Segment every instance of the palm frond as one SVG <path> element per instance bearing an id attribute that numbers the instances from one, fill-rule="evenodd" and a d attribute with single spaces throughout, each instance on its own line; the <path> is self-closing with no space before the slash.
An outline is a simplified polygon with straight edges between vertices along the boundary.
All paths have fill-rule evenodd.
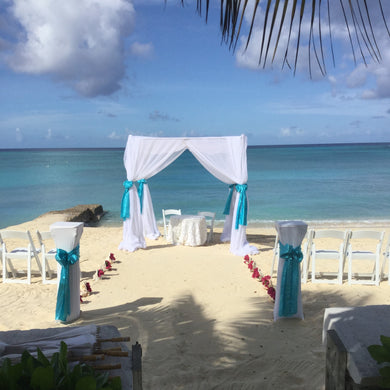
<path id="1" fill-rule="evenodd" d="M 247 0 L 220 0 L 220 26 L 223 41 L 229 45 L 229 49 L 235 50 L 239 37 L 243 32 L 244 15 L 249 19 L 249 24 L 245 48 L 248 49 L 249 43 L 255 40 L 259 47 L 259 66 L 265 67 L 267 63 L 273 63 L 277 58 L 277 52 L 282 50 L 282 67 L 293 59 L 294 64 L 292 68 L 296 73 L 300 51 L 307 43 L 310 74 L 312 66 L 312 54 L 322 74 L 326 74 L 326 59 L 324 47 L 329 47 L 333 65 L 335 65 L 332 28 L 337 22 L 331 19 L 332 11 L 339 4 L 355 65 L 358 61 L 357 53 L 359 53 L 359 59 L 367 64 L 367 56 L 377 63 L 381 61 L 381 51 L 378 44 L 373 26 L 372 16 L 376 10 L 381 20 L 375 20 L 375 25 L 382 23 L 387 31 L 390 44 L 390 32 L 386 19 L 390 20 L 390 15 L 386 15 L 382 5 L 382 0 L 339 0 L 339 3 L 335 0 L 312 0 L 311 2 L 303 0 L 255 0 L 251 3 Z M 197 9 L 200 15 L 205 11 L 206 22 L 208 20 L 209 8 L 211 4 L 210 0 L 197 0 Z M 309 27 L 308 36 L 303 41 L 303 30 L 305 17 L 309 18 Z M 327 24 L 327 34 L 330 40 L 325 42 L 323 38 L 323 24 Z M 326 7 L 327 19 L 322 19 L 322 7 Z M 287 38 L 283 44 L 281 38 L 284 30 L 287 34 Z M 291 45 L 291 39 L 293 34 L 297 44 Z M 260 8 L 262 17 L 260 24 L 258 18 Z M 248 5 L 253 3 L 253 10 L 248 10 Z M 254 36 L 256 34 L 262 34 L 260 39 Z M 184 6 L 184 0 L 180 1 Z"/>

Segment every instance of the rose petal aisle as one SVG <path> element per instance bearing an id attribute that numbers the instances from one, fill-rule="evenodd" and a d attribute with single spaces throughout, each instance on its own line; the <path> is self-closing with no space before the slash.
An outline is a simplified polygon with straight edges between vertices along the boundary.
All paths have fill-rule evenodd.
<path id="1" fill-rule="evenodd" d="M 266 290 L 269 297 L 274 301 L 275 301 L 275 289 L 272 284 L 271 276 L 269 275 L 263 275 L 261 271 L 256 265 L 255 261 L 251 259 L 249 255 L 244 256 L 244 264 L 246 264 L 248 268 L 251 272 L 252 274 L 252 278 L 257 280 L 262 283 L 263 286 Z"/>
<path id="2" fill-rule="evenodd" d="M 94 282 L 102 279 L 105 273 L 105 271 L 111 271 L 112 269 L 112 263 L 116 261 L 115 255 L 113 253 L 109 253 L 106 260 L 104 260 L 104 264 L 99 267 L 96 271 L 93 277 Z M 84 303 L 83 299 L 81 298 L 84 298 L 92 294 L 92 289 L 90 283 L 85 281 L 82 281 L 80 290 L 81 292 L 80 299 L 80 303 Z"/>

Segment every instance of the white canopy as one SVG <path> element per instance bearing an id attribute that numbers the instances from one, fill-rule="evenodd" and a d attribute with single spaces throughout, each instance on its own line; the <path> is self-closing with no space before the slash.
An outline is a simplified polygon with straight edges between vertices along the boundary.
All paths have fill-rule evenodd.
<path id="1" fill-rule="evenodd" d="M 231 242 L 230 251 L 239 256 L 258 253 L 257 248 L 248 244 L 246 237 L 247 211 L 246 185 L 247 181 L 247 136 L 172 138 L 150 137 L 133 136 L 129 135 L 124 155 L 124 163 L 127 174 L 127 181 L 124 182 L 125 192 L 122 200 L 123 240 L 120 244 L 119 249 L 130 251 L 146 247 L 145 236 L 152 239 L 158 238 L 160 234 L 157 227 L 151 196 L 146 180 L 155 175 L 174 161 L 187 149 L 191 152 L 204 168 L 221 181 L 229 185 L 230 189 L 229 196 L 230 202 L 225 209 L 227 213 L 221 240 Z"/>

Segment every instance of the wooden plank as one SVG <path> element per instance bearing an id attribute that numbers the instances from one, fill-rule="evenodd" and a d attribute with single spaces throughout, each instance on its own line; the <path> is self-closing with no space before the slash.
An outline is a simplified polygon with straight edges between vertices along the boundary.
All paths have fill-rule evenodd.
<path id="1" fill-rule="evenodd" d="M 335 330 L 332 329 L 327 331 L 326 359 L 325 386 L 325 390 L 344 390 L 346 385 L 347 361 L 347 351 L 344 345 Z"/>
<path id="2" fill-rule="evenodd" d="M 133 384 L 133 390 L 142 390 L 142 350 L 141 346 L 137 341 L 136 344 L 132 345 L 132 362 Z"/>

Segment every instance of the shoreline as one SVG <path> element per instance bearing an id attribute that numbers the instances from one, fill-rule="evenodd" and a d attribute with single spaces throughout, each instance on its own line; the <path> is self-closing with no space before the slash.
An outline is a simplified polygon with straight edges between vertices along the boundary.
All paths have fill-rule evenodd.
<path id="1" fill-rule="evenodd" d="M 385 304 L 390 306 L 390 285 L 386 279 L 379 286 L 361 285 L 348 285 L 345 279 L 342 285 L 302 283 L 303 320 L 285 319 L 273 322 L 273 303 L 260 283 L 254 279 L 241 257 L 230 253 L 229 244 L 217 241 L 222 229 L 217 227 L 214 243 L 199 247 L 174 246 L 167 243 L 163 237 L 156 240 L 147 240 L 147 248 L 130 253 L 117 250 L 122 237 L 122 227 L 97 227 L 85 227 L 80 242 L 80 267 L 83 281 L 91 282 L 92 294 L 82 299 L 80 318 L 68 325 L 54 322 L 57 285 L 43 285 L 39 276 L 33 277 L 31 285 L 0 283 L 0 331 L 7 330 L 78 326 L 91 324 L 116 326 L 122 335 L 131 337 L 129 347 L 137 341 L 142 345 L 143 384 L 145 389 L 198 389 L 277 388 L 323 390 L 325 381 L 325 348 L 322 344 L 323 317 L 325 308 Z M 265 275 L 270 273 L 275 236 L 275 228 L 255 228 L 248 226 L 247 241 L 260 249 L 260 253 L 252 257 Z M 58 214 L 49 214 L 13 227 L 18 230 L 29 229 L 35 235 L 35 230 L 47 230 Z M 116 260 L 111 271 L 106 271 L 102 279 L 94 280 L 93 275 L 110 253 L 114 253 Z M 389 237 L 390 227 L 386 229 L 386 243 Z M 275 276 L 272 281 L 277 284 Z"/>
<path id="2" fill-rule="evenodd" d="M 366 227 L 370 228 L 372 227 L 376 227 L 387 229 L 390 225 L 390 219 L 376 220 L 361 219 L 351 220 L 307 220 L 303 219 L 303 221 L 307 223 L 310 228 L 326 228 L 347 227 L 355 228 Z M 276 220 L 272 221 L 250 221 L 249 219 L 247 227 L 249 229 L 274 229 Z M 102 221 L 99 221 L 97 227 L 120 227 L 123 225 L 123 221 L 115 221 L 111 220 L 105 221 L 103 216 Z M 224 220 L 215 220 L 214 227 L 223 229 Z M 163 223 L 162 218 L 156 218 L 158 228 L 163 228 Z"/>

